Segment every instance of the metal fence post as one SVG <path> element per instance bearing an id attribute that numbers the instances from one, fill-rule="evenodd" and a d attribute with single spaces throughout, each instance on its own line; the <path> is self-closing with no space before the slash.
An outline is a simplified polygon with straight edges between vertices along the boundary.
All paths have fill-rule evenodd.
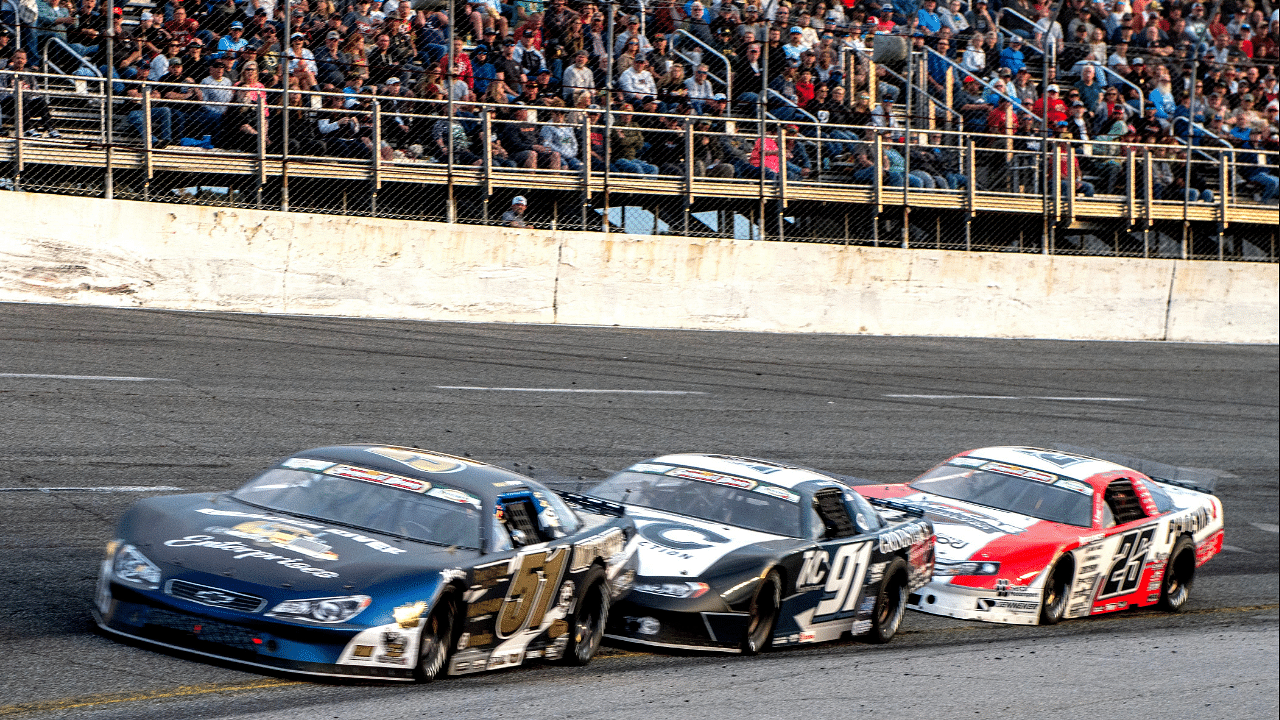
<path id="1" fill-rule="evenodd" d="M 686 120 L 684 126 L 685 172 L 685 191 L 682 218 L 683 227 L 682 231 L 684 236 L 688 237 L 689 231 L 691 209 L 694 202 L 693 188 L 695 173 L 695 140 L 692 120 Z"/>
<path id="2" fill-rule="evenodd" d="M 976 153 L 974 139 L 969 135 L 965 140 L 966 194 L 965 231 L 965 245 L 967 251 L 972 249 L 971 236 L 972 221 L 976 211 Z"/>
<path id="3" fill-rule="evenodd" d="M 489 223 L 489 205 L 493 191 L 492 176 L 493 155 L 492 150 L 492 109 L 487 106 L 482 109 L 481 116 L 481 127 L 483 147 L 483 178 L 482 217 L 485 223 Z"/>
<path id="4" fill-rule="evenodd" d="M 377 206 L 378 194 L 381 187 L 381 114 L 380 102 L 375 100 L 372 105 L 372 142 L 373 146 L 371 183 L 370 192 L 370 213 L 376 216 L 378 210 Z"/>
<path id="5" fill-rule="evenodd" d="M 266 112 L 265 96 L 266 90 L 257 93 L 256 110 L 257 154 L 256 204 L 261 208 L 266 180 L 266 152 L 267 142 L 266 133 L 268 129 L 265 116 Z"/>
<path id="6" fill-rule="evenodd" d="M 1145 202 L 1144 207 L 1144 258 L 1150 257 L 1150 241 L 1153 213 L 1153 173 L 1151 152 L 1149 148 L 1144 148 L 1143 167 L 1143 182 Z"/>
<path id="7" fill-rule="evenodd" d="M 787 204 L 787 170 L 786 127 L 780 124 L 777 129 L 778 159 L 779 168 L 777 172 L 778 177 L 777 182 L 778 196 L 775 202 L 778 240 L 785 240 L 785 221 L 784 217 Z"/>
<path id="8" fill-rule="evenodd" d="M 14 92 L 14 102 L 15 158 L 14 190 L 19 190 L 21 186 L 21 178 L 25 168 L 24 145 L 24 90 L 21 77 L 13 74 Z"/>
<path id="9" fill-rule="evenodd" d="M 144 143 L 144 159 L 145 175 L 143 187 L 143 198 L 149 198 L 150 185 L 153 177 L 153 128 L 152 107 L 151 88 L 145 84 L 140 87 L 142 98 L 143 125 Z"/>
<path id="10" fill-rule="evenodd" d="M 580 228 L 584 231 L 588 229 L 588 209 L 592 201 L 591 182 L 591 174 L 593 157 L 591 151 L 591 140 L 592 126 L 590 114 L 584 112 L 582 120 L 582 146 L 581 150 L 582 172 L 582 186 L 580 206 Z"/>

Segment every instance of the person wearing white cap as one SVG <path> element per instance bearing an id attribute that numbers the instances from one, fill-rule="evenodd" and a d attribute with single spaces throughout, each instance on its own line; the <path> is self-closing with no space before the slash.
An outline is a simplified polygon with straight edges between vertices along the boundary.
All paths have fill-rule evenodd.
<path id="1" fill-rule="evenodd" d="M 524 213 L 527 207 L 527 202 L 524 196 L 517 196 L 512 199 L 512 204 L 509 210 L 504 213 L 502 217 L 502 223 L 511 227 L 524 228 L 529 227 L 524 219 Z"/>
<path id="2" fill-rule="evenodd" d="M 801 54 L 810 48 L 805 43 L 802 29 L 798 26 L 792 26 L 789 31 L 789 37 L 788 41 L 782 48 L 788 60 L 794 60 L 799 62 Z"/>
<path id="3" fill-rule="evenodd" d="M 300 87 L 304 89 L 309 89 L 317 84 L 316 78 L 318 67 L 314 55 L 310 49 L 306 47 L 306 36 L 299 32 L 294 32 L 290 37 L 289 48 L 285 51 L 288 58 L 288 73 L 298 78 Z"/>

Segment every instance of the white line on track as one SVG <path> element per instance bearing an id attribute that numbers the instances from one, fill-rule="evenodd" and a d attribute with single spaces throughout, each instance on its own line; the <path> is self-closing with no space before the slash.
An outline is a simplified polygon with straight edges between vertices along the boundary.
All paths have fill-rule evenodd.
<path id="1" fill-rule="evenodd" d="M 438 389 L 449 390 L 490 391 L 513 392 L 554 393 L 612 394 L 642 394 L 665 395 L 705 395 L 709 393 L 698 391 L 664 390 L 595 389 L 563 388 L 534 388 L 500 387 L 460 386 L 434 386 Z"/>
<path id="2" fill-rule="evenodd" d="M 97 487 L 46 487 L 24 488 L 20 487 L 0 488 L 0 492 L 40 492 L 44 493 L 67 492 L 113 493 L 152 492 L 164 492 L 181 491 L 182 487 L 172 486 L 99 486 Z"/>
<path id="3" fill-rule="evenodd" d="M 1144 398 L 1106 397 L 1078 397 L 1056 396 L 1015 396 L 993 395 L 957 395 L 925 394 L 885 394 L 884 397 L 914 399 L 987 399 L 1010 400 L 1037 400 L 1060 401 L 1113 402 L 1144 402 Z"/>
<path id="4" fill-rule="evenodd" d="M 45 374 L 7 373 L 0 373 L 0 378 L 50 379 L 77 380 L 113 381 L 132 382 L 177 382 L 173 379 L 124 376 L 99 376 L 77 375 Z"/>
<path id="5" fill-rule="evenodd" d="M 1251 522 L 1250 524 L 1256 528 L 1263 531 L 1273 533 L 1280 533 L 1280 526 L 1274 523 L 1263 523 Z"/>

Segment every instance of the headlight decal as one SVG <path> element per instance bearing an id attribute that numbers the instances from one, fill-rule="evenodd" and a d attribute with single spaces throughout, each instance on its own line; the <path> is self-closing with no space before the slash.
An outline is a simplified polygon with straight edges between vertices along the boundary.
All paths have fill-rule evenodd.
<path id="1" fill-rule="evenodd" d="M 335 624 L 347 622 L 368 607 L 371 603 L 371 597 L 364 595 L 354 595 L 350 596 L 302 599 L 280 602 L 266 616 L 274 618 L 324 624 Z"/>
<path id="2" fill-rule="evenodd" d="M 160 588 L 161 570 L 134 546 L 130 544 L 124 544 L 119 547 L 112 563 L 112 574 L 115 579 L 121 582 L 152 590 Z"/>
<path id="3" fill-rule="evenodd" d="M 999 574 L 1000 563 L 988 561 L 974 561 L 948 562 L 939 561 L 934 565 L 934 577 L 958 576 L 993 575 Z"/>

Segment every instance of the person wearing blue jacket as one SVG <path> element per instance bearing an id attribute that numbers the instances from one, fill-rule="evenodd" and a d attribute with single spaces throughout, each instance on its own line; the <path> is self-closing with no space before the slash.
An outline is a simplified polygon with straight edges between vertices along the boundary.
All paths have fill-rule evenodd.
<path id="1" fill-rule="evenodd" d="M 1025 57 L 1022 51 L 1023 40 L 1020 36 L 1014 35 L 1010 40 L 1010 44 L 1001 51 L 999 63 L 1001 67 L 1008 68 L 1013 75 L 1019 72 L 1022 68 L 1026 67 Z"/>

